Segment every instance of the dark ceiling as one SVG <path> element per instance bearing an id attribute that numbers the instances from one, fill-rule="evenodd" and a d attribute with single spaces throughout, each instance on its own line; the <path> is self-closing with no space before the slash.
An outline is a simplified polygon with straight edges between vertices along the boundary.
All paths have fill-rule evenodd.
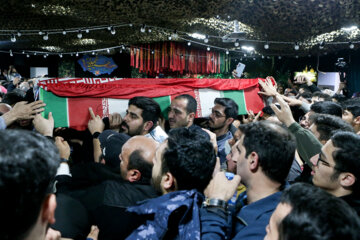
<path id="1" fill-rule="evenodd" d="M 358 49 L 360 45 L 360 31 L 357 29 L 350 31 L 341 30 L 341 28 L 360 24 L 360 0 L 205 0 L 126 0 L 122 1 L 110 0 L 72 0 L 20 1 L 10 0 L 0 8 L 0 50 L 19 52 L 28 51 L 75 52 L 114 47 L 123 44 L 128 45 L 165 41 L 177 30 L 177 41 L 183 41 L 190 40 L 194 41 L 193 46 L 197 46 L 196 42 L 202 43 L 204 48 L 208 45 L 232 51 L 240 51 L 243 44 L 254 46 L 257 53 L 267 55 L 304 55 L 338 51 L 349 48 L 349 42 L 355 43 L 354 50 Z M 240 30 L 246 34 L 240 39 L 240 47 L 235 49 L 234 42 L 224 43 L 221 37 L 234 31 L 234 20 L 239 20 Z M 209 34 L 209 41 L 206 45 L 203 40 L 190 37 L 187 33 Z M 38 33 L 40 31 L 49 33 L 49 39 L 45 41 Z M 114 35 L 106 28 L 113 25 L 116 31 Z M 294 42 L 299 42 L 300 47 L 298 51 L 294 50 Z M 145 33 L 140 33 L 140 26 L 146 25 Z M 82 39 L 77 38 L 78 30 L 82 30 Z M 323 40 L 326 46 L 319 50 L 319 45 Z M 16 42 L 9 41 L 13 33 L 16 38 Z M 265 42 L 269 42 L 269 49 L 264 49 Z M 62 35 L 63 29 L 68 31 L 66 35 Z M 93 29 L 100 25 L 100 30 Z M 16 35 L 19 30 L 22 36 Z M 152 32 L 147 31 L 151 27 Z"/>

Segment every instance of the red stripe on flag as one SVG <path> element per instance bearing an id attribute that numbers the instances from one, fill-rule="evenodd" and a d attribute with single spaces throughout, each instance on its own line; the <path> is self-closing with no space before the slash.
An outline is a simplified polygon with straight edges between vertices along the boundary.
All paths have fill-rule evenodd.
<path id="1" fill-rule="evenodd" d="M 80 131 L 84 130 L 87 128 L 87 124 L 90 118 L 89 109 L 90 106 L 93 109 L 95 116 L 98 115 L 102 118 L 104 114 L 103 109 L 103 99 L 101 98 L 68 98 L 68 109 L 69 127 L 73 128 Z"/>
<path id="2" fill-rule="evenodd" d="M 264 109 L 264 104 L 261 96 L 259 96 L 258 92 L 260 91 L 259 87 L 255 86 L 253 87 L 252 87 L 244 89 L 244 93 L 246 105 L 248 111 L 251 110 L 255 113 L 257 113 L 262 110 L 263 107 Z"/>

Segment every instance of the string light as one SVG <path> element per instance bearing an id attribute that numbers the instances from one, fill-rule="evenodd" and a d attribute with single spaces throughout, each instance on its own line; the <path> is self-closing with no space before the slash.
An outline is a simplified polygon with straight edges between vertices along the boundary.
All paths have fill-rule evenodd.
<path id="1" fill-rule="evenodd" d="M 62 34 L 65 35 L 67 34 L 66 30 L 63 30 Z"/>
<path id="2" fill-rule="evenodd" d="M 207 51 L 210 51 L 210 47 L 207 47 Z"/>
<path id="3" fill-rule="evenodd" d="M 204 43 L 208 43 L 209 41 L 209 36 L 207 34 L 204 40 Z"/>
<path id="4" fill-rule="evenodd" d="M 16 38 L 14 34 L 12 34 L 11 37 L 10 41 L 11 39 L 11 42 L 16 42 Z"/>
<path id="5" fill-rule="evenodd" d="M 294 48 L 296 51 L 299 50 L 299 44 L 297 43 L 295 43 Z"/>
<path id="6" fill-rule="evenodd" d="M 188 42 L 187 45 L 190 46 L 191 46 L 191 42 Z"/>
<path id="7" fill-rule="evenodd" d="M 237 38 L 234 44 L 235 47 L 239 47 L 239 40 Z"/>
<path id="8" fill-rule="evenodd" d="M 265 43 L 264 45 L 264 49 L 269 49 L 269 43 Z"/>
<path id="9" fill-rule="evenodd" d="M 110 49 L 109 48 L 106 50 L 108 54 L 109 52 L 110 54 Z"/>
<path id="10" fill-rule="evenodd" d="M 355 46 L 354 45 L 352 42 L 349 42 L 349 47 L 350 49 L 354 49 Z"/>
<path id="11" fill-rule="evenodd" d="M 62 58 L 64 56 L 61 54 L 59 54 L 59 57 Z"/>
<path id="12" fill-rule="evenodd" d="M 110 31 L 112 35 L 115 35 L 116 33 L 116 31 L 114 27 L 112 26 Z"/>
<path id="13" fill-rule="evenodd" d="M 82 38 L 82 34 L 81 30 L 79 30 L 77 36 L 80 40 Z"/>
<path id="14" fill-rule="evenodd" d="M 326 42 L 322 41 L 319 46 L 319 49 L 323 49 L 325 45 L 325 43 Z"/>
<path id="15" fill-rule="evenodd" d="M 229 53 L 229 51 L 227 49 L 226 52 L 227 56 Z"/>
<path id="16" fill-rule="evenodd" d="M 47 41 L 49 38 L 48 33 L 46 31 L 44 37 L 43 35 L 43 40 Z"/>
<path id="17" fill-rule="evenodd" d="M 146 29 L 144 23 L 140 29 L 140 32 L 143 33 L 145 33 Z"/>
<path id="18" fill-rule="evenodd" d="M 9 53 L 11 57 L 13 57 L 13 53 L 11 49 L 9 52 Z"/>
<path id="19" fill-rule="evenodd" d="M 22 35 L 20 31 L 18 31 L 17 34 L 18 37 L 22 37 L 20 36 Z"/>

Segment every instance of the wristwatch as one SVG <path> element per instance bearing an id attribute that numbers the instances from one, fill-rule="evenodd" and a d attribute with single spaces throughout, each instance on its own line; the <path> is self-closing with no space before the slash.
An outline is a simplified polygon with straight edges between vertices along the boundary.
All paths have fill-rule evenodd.
<path id="1" fill-rule="evenodd" d="M 98 138 L 101 133 L 100 132 L 96 132 L 92 134 L 92 136 L 94 139 L 98 139 Z"/>
<path id="2" fill-rule="evenodd" d="M 208 198 L 203 202 L 202 206 L 206 208 L 207 207 L 218 207 L 226 210 L 228 205 L 227 201 L 226 201 L 219 199 L 210 199 L 212 198 L 208 199 Z"/>

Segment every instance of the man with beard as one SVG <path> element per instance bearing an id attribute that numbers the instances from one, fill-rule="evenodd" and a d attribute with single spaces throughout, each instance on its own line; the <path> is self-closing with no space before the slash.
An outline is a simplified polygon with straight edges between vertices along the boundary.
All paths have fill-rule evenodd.
<path id="1" fill-rule="evenodd" d="M 214 106 L 210 115 L 209 120 L 209 124 L 210 130 L 216 134 L 217 140 L 218 150 L 218 154 L 222 168 L 226 168 L 226 161 L 225 144 L 228 140 L 233 138 L 231 131 L 229 131 L 232 123 L 236 118 L 238 114 L 238 106 L 232 99 L 228 98 L 216 98 L 214 102 Z"/>
<path id="2" fill-rule="evenodd" d="M 145 135 L 147 137 L 152 138 L 156 141 L 160 143 L 164 141 L 167 137 L 167 135 L 162 128 L 158 125 L 158 121 L 160 116 L 161 110 L 159 104 L 150 98 L 144 97 L 135 97 L 129 100 L 128 108 L 125 116 L 121 124 L 121 130 L 125 133 L 131 136 L 141 135 Z"/>

